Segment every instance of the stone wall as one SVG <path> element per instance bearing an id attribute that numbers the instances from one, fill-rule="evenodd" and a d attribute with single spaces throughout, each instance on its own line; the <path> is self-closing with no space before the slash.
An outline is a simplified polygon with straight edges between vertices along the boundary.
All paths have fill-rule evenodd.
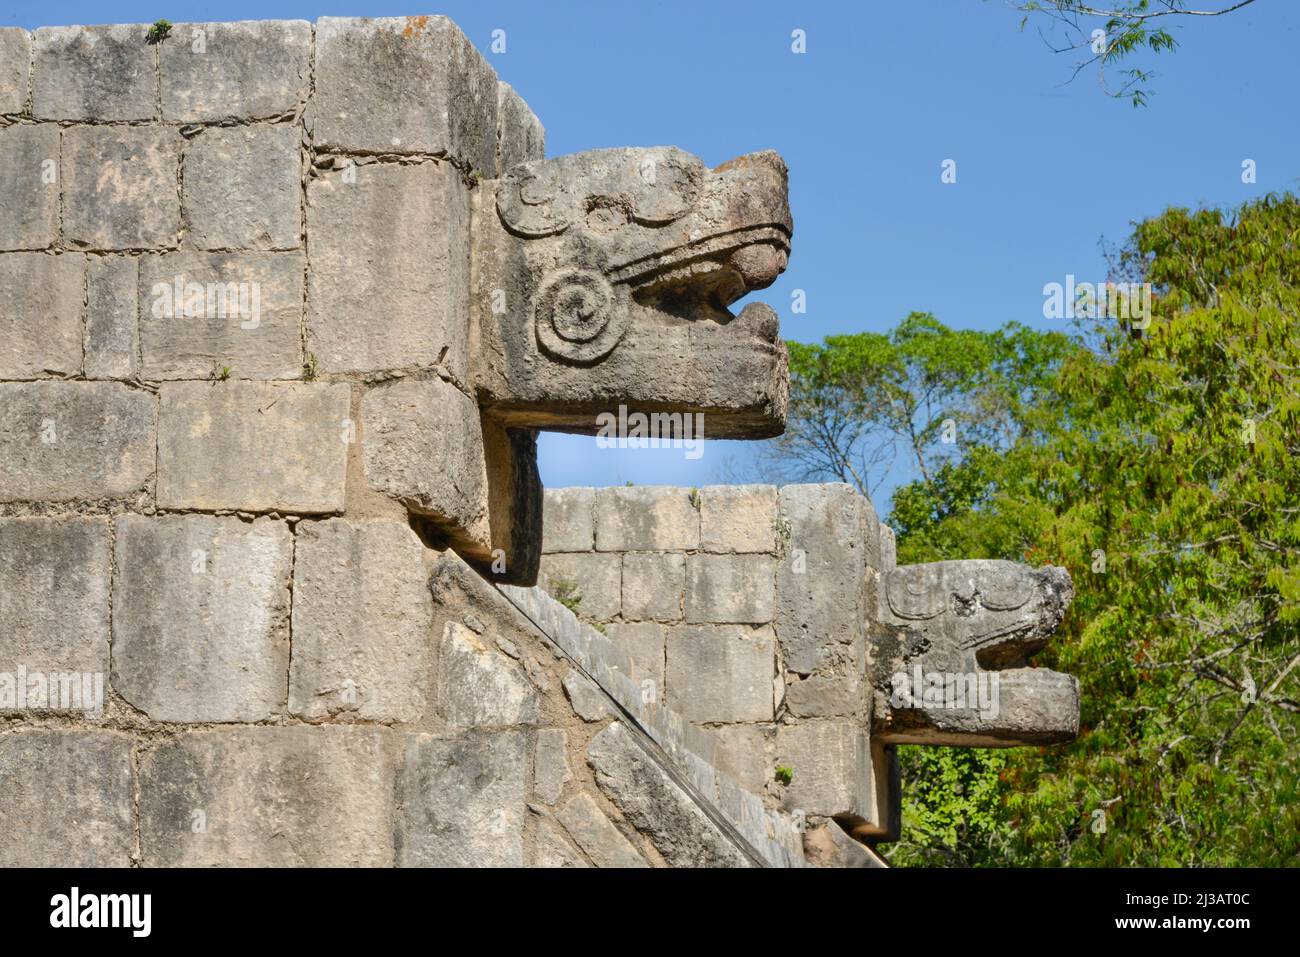
<path id="1" fill-rule="evenodd" d="M 773 806 L 804 814 L 811 822 L 834 817 L 865 838 L 893 838 L 898 828 L 896 766 L 893 748 L 871 741 L 872 690 L 867 683 L 868 631 L 882 575 L 894 569 L 893 532 L 879 522 L 870 502 L 845 485 L 830 485 L 576 488 L 546 490 L 541 585 L 596 625 L 653 680 L 665 703 L 718 742 L 721 766 Z"/>

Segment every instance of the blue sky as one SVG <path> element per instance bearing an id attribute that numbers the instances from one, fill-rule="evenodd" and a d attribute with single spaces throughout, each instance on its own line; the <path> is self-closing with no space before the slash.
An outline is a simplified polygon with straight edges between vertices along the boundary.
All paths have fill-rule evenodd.
<path id="1" fill-rule="evenodd" d="M 1180 51 L 1153 59 L 1155 96 L 1144 110 L 1103 96 L 1092 71 L 1065 85 L 1073 60 L 1053 53 L 1003 0 L 919 0 L 844 3 L 710 2 L 446 2 L 439 4 L 293 0 L 55 3 L 0 0 L 0 25 L 216 20 L 436 13 L 449 15 L 530 103 L 547 128 L 547 155 L 621 145 L 678 145 L 714 164 L 755 149 L 776 148 L 790 165 L 795 237 L 790 268 L 775 285 L 755 296 L 779 310 L 784 338 L 813 342 L 830 333 L 889 329 L 911 310 L 928 310 L 955 327 L 993 328 L 1011 320 L 1041 326 L 1044 283 L 1105 278 L 1098 239 L 1123 240 L 1131 222 L 1173 205 L 1236 204 L 1271 190 L 1295 189 L 1300 178 L 1300 5 L 1293 0 L 1264 0 L 1228 17 L 1179 24 Z M 701 459 L 687 459 L 683 450 L 598 450 L 592 438 L 546 435 L 541 444 L 541 472 L 546 485 L 671 484 L 698 486 L 742 476 L 752 443 L 709 442 Z M 806 290 L 808 313 L 790 314 L 793 289 Z M 1257 184 L 1241 183 L 1241 162 L 1256 160 Z M 957 162 L 957 183 L 940 183 L 943 160 Z M 807 53 L 791 53 L 791 31 L 806 31 Z M 506 30 L 506 52 L 489 52 L 494 29 Z"/>

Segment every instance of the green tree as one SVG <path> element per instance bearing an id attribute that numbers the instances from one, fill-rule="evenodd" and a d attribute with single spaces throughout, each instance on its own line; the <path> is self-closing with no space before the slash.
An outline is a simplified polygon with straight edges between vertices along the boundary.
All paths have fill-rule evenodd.
<path id="1" fill-rule="evenodd" d="M 1300 862 L 1300 464 L 1300 199 L 1269 196 L 1235 211 L 1173 209 L 1141 224 L 1114 262 L 1119 271 L 1153 284 L 1149 318 L 1092 320 L 1064 345 L 1032 353 L 1036 364 L 1002 380 L 957 373 L 957 406 L 993 382 L 1008 383 L 1005 420 L 994 431 L 973 432 L 917 480 L 897 490 L 889 521 L 899 534 L 899 562 L 984 557 L 1063 565 L 1074 575 L 1076 601 L 1041 663 L 1079 676 L 1082 692 L 1081 736 L 1069 745 L 966 754 L 947 749 L 903 749 L 905 839 L 888 852 L 896 863 L 1135 865 L 1262 865 Z M 838 346 L 829 339 L 813 356 L 816 369 L 854 368 L 857 363 L 821 354 Z M 952 380 L 936 370 L 917 380 L 855 374 L 855 381 L 892 384 Z M 811 386 L 846 393 L 835 376 L 794 378 L 795 394 Z M 875 409 L 883 400 L 867 394 L 857 407 Z M 797 395 L 801 407 L 817 407 L 813 396 Z"/>
<path id="2" fill-rule="evenodd" d="M 1118 69 L 1118 65 L 1144 51 L 1153 54 L 1176 50 L 1178 42 L 1167 26 L 1172 21 L 1219 17 L 1252 5 L 1256 0 L 1230 0 L 1201 7 L 1189 7 L 1185 0 L 1120 0 L 1107 4 L 1097 4 L 1080 0 L 1016 0 L 1012 6 L 1023 13 L 1021 29 L 1032 21 L 1054 52 L 1076 56 L 1071 80 L 1084 70 L 1096 66 L 1101 89 L 1109 96 L 1130 101 L 1134 107 L 1145 105 L 1150 94 L 1151 71 L 1138 68 Z M 1118 82 L 1114 81 L 1108 70 L 1118 74 Z"/>

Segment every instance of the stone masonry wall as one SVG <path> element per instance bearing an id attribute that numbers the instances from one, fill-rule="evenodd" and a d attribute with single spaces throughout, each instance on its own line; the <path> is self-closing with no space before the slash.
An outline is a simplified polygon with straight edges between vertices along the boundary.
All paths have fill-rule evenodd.
<path id="1" fill-rule="evenodd" d="M 833 485 L 577 488 L 546 490 L 541 585 L 596 624 L 655 680 L 666 704 L 718 741 L 721 766 L 773 806 L 803 813 L 810 820 L 835 817 L 868 837 L 891 837 L 898 830 L 894 751 L 869 740 L 871 695 L 864 679 L 869 651 L 866 625 L 881 575 L 894 567 L 893 533 L 878 521 L 870 502 L 845 485 Z"/>
<path id="2" fill-rule="evenodd" d="M 565 491 L 547 502 L 548 567 L 583 583 L 583 612 L 606 626 L 603 638 L 537 590 L 493 587 L 447 547 L 478 560 L 490 536 L 484 431 L 469 379 L 470 215 L 480 183 L 544 152 L 541 123 L 447 19 L 409 18 L 178 24 L 161 44 L 146 43 L 147 25 L 0 29 L 0 795 L 0 827 L 12 836 L 0 865 L 802 865 L 797 811 L 876 822 L 867 738 L 849 708 L 863 645 L 838 626 L 857 619 L 862 567 L 876 534 L 871 508 L 812 491 L 755 489 Z M 856 537 L 848 562 L 805 596 L 784 577 L 792 543 L 823 564 L 842 560 L 841 526 Z M 818 862 L 863 862 L 837 833 L 814 854 Z M 769 779 L 782 760 L 797 769 L 784 796 Z M 434 538 L 412 512 L 455 532 Z"/>

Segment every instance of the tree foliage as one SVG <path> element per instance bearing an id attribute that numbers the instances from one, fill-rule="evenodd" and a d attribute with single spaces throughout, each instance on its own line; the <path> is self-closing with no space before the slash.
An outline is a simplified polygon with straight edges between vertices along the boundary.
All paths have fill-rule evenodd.
<path id="1" fill-rule="evenodd" d="M 1021 29 L 1033 20 L 1044 39 L 1056 53 L 1077 55 L 1071 80 L 1084 70 L 1096 66 L 1099 85 L 1108 96 L 1129 100 L 1134 107 L 1145 105 L 1150 95 L 1152 71 L 1134 67 L 1119 69 L 1119 64 L 1142 53 L 1156 54 L 1177 50 L 1178 42 L 1167 25 L 1174 20 L 1223 16 L 1251 5 L 1256 0 L 1225 0 L 1202 7 L 1190 7 L 1185 0 L 1117 0 L 1111 3 L 1094 3 L 1083 0 L 1017 0 L 1012 5 L 1023 13 Z"/>
<path id="2" fill-rule="evenodd" d="M 1076 602 L 1040 662 L 1080 677 L 1082 693 L 1081 734 L 1072 744 L 966 756 L 947 749 L 905 749 L 905 840 L 890 852 L 895 863 L 1138 865 L 1262 865 L 1300 862 L 1300 420 L 1300 199 L 1269 196 L 1233 212 L 1174 209 L 1138 225 L 1120 263 L 1154 284 L 1150 321 L 1094 320 L 1063 348 L 1031 353 L 1037 366 L 1000 379 L 968 375 L 971 363 L 921 379 L 1005 387 L 1006 420 L 991 432 L 975 430 L 946 458 L 896 493 L 890 520 L 899 535 L 899 562 L 985 557 L 1064 565 L 1075 579 Z M 803 351 L 825 369 L 845 364 L 824 354 Z M 796 392 L 824 382 L 796 378 Z"/>

